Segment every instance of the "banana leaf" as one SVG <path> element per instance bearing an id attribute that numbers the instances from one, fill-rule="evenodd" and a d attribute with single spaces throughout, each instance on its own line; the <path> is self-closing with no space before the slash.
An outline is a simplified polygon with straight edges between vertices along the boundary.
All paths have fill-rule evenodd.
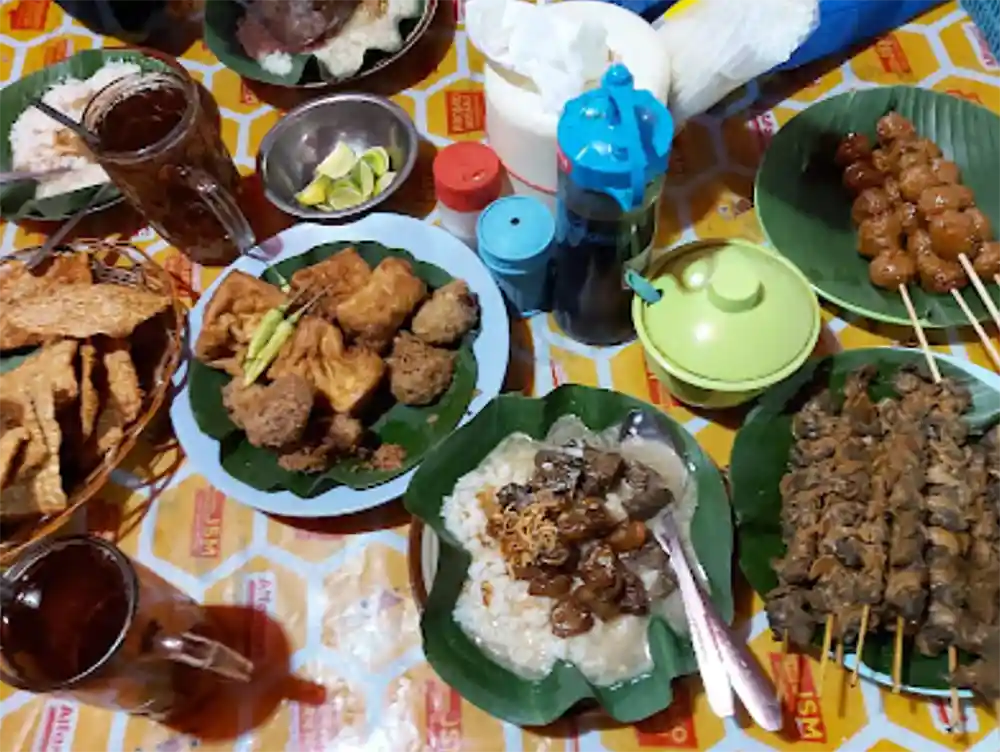
<path id="1" fill-rule="evenodd" d="M 67 59 L 24 77 L 0 90 L 0 172 L 13 171 L 13 158 L 10 137 L 12 126 L 29 105 L 30 101 L 43 95 L 48 89 L 70 77 L 81 79 L 89 78 L 107 63 L 115 61 L 134 62 L 144 71 L 160 71 L 169 69 L 167 63 L 134 50 L 118 49 L 93 49 L 79 52 Z M 122 200 L 121 194 L 110 184 L 96 185 L 42 199 L 35 199 L 36 182 L 21 182 L 0 186 L 0 218 L 7 220 L 27 219 L 53 221 L 67 219 L 86 206 L 102 187 L 106 187 L 102 198 L 90 210 L 96 212 Z"/>
<path id="2" fill-rule="evenodd" d="M 265 70 L 257 60 L 247 55 L 236 35 L 239 22 L 244 16 L 245 6 L 237 0 L 208 0 L 205 8 L 203 38 L 206 45 L 224 65 L 245 78 L 285 87 L 315 87 L 347 82 L 393 59 L 403 51 L 391 53 L 371 49 L 366 52 L 363 65 L 357 73 L 344 79 L 336 79 L 330 76 L 314 56 L 308 52 L 290 55 L 293 67 L 287 74 L 281 75 Z M 436 4 L 424 2 L 419 17 L 400 20 L 399 29 L 406 50 L 406 42 L 422 23 L 424 16 L 433 11 Z"/>
<path id="3" fill-rule="evenodd" d="M 478 466 L 503 438 L 517 431 L 541 439 L 561 415 L 577 415 L 590 429 L 601 430 L 620 422 L 632 409 L 654 409 L 648 404 L 619 393 L 577 385 L 563 385 L 541 399 L 502 394 L 425 458 L 403 498 L 406 509 L 432 527 L 441 541 L 440 559 L 421 623 L 424 650 L 430 664 L 446 683 L 458 690 L 466 699 L 494 716 L 518 725 L 541 725 L 551 723 L 580 701 L 595 700 L 618 722 L 635 722 L 662 710 L 672 703 L 671 680 L 697 670 L 693 649 L 687 639 L 676 635 L 660 617 L 651 618 L 648 634 L 654 669 L 636 678 L 608 686 L 593 686 L 574 665 L 559 663 L 548 676 L 532 682 L 491 661 L 454 621 L 453 613 L 471 562 L 470 556 L 444 526 L 441 509 L 444 498 L 451 494 L 457 480 Z M 728 622 L 734 613 L 731 580 L 732 537 L 731 516 L 726 491 L 717 468 L 691 435 L 666 415 L 662 416 L 672 429 L 674 442 L 693 473 L 698 491 L 698 505 L 691 524 L 691 541 L 708 578 L 711 599 Z"/>
<path id="4" fill-rule="evenodd" d="M 810 106 L 779 130 L 767 151 L 757 176 L 755 202 L 761 226 L 771 244 L 800 268 L 820 295 L 852 312 L 882 322 L 911 326 L 901 295 L 872 285 L 868 275 L 869 261 L 856 252 L 856 232 L 850 217 L 852 200 L 841 184 L 841 172 L 831 161 L 839 139 L 848 132 L 864 133 L 875 142 L 875 124 L 882 115 L 894 110 L 912 121 L 919 134 L 935 142 L 961 169 L 963 183 L 974 191 L 978 207 L 986 214 L 995 230 L 1000 227 L 1000 183 L 997 179 L 997 166 L 1000 162 L 1000 118 L 988 110 L 962 99 L 920 88 L 896 86 L 844 93 Z M 911 285 L 910 293 L 917 314 L 925 327 L 964 326 L 969 322 L 952 295 L 927 293 L 918 285 Z M 976 319 L 987 321 L 988 311 L 970 286 L 963 295 Z M 990 280 L 984 280 L 994 300 L 1000 295 L 1000 288 Z"/>
<path id="5" fill-rule="evenodd" d="M 377 470 L 366 467 L 357 459 L 343 459 L 320 475 L 290 472 L 280 467 L 273 452 L 253 446 L 230 419 L 222 401 L 222 391 L 231 377 L 193 360 L 189 370 L 189 390 L 192 412 L 201 430 L 220 442 L 220 459 L 224 469 L 234 477 L 252 487 L 264 491 L 287 490 L 303 498 L 313 498 L 340 484 L 360 490 L 381 484 L 411 469 L 431 449 L 451 433 L 462 417 L 472 399 L 477 379 L 477 363 L 471 347 L 478 330 L 467 334 L 458 350 L 452 383 L 438 401 L 428 406 L 416 407 L 393 403 L 368 426 L 380 443 L 398 444 L 407 451 L 402 467 L 394 470 Z M 415 259 L 404 250 L 387 248 L 374 241 L 332 243 L 315 247 L 308 252 L 286 260 L 265 271 L 262 278 L 276 284 L 279 278 L 290 278 L 295 271 L 320 262 L 348 247 L 354 248 L 372 268 L 389 256 L 403 258 L 411 264 L 415 274 L 434 290 L 452 281 L 450 274 L 435 266 Z"/>
<path id="6" fill-rule="evenodd" d="M 765 393 L 738 432 L 731 457 L 730 474 L 733 507 L 736 520 L 739 564 L 751 586 L 762 597 L 779 584 L 770 562 L 783 556 L 786 548 L 781 536 L 779 482 L 787 470 L 794 441 L 790 430 L 793 416 L 811 396 L 828 387 L 835 398 L 842 399 L 845 378 L 863 365 L 874 364 L 878 371 L 868 391 L 873 400 L 897 396 L 891 382 L 895 373 L 904 365 L 924 366 L 925 360 L 919 351 L 879 348 L 853 350 L 811 361 L 793 376 Z M 954 379 L 968 387 L 972 396 L 972 406 L 964 417 L 973 434 L 980 434 L 1000 419 L 1000 394 L 965 371 L 939 358 L 937 362 L 942 376 Z M 947 655 L 929 659 L 907 645 L 901 679 L 904 684 L 917 689 L 947 689 Z M 866 638 L 862 662 L 873 670 L 888 675 L 892 673 L 892 634 L 882 631 L 869 633 Z M 821 636 L 818 632 L 815 644 L 820 646 Z"/>

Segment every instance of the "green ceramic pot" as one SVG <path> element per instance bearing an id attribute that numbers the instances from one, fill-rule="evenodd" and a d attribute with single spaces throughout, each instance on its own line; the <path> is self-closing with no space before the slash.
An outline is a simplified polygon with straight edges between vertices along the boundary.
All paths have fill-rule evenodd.
<path id="1" fill-rule="evenodd" d="M 808 281 L 794 265 L 763 246 L 734 239 L 701 241 L 675 249 L 655 263 L 646 276 L 663 295 L 657 303 L 647 304 L 637 296 L 633 301 L 632 316 L 650 371 L 682 402 L 703 408 L 722 409 L 745 403 L 796 371 L 813 351 L 821 330 L 820 307 Z"/>

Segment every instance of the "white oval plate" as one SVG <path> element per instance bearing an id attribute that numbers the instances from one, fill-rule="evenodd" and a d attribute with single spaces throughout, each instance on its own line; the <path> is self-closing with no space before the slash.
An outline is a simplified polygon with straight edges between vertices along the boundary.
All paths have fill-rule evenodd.
<path id="1" fill-rule="evenodd" d="M 459 425 L 467 421 L 501 391 L 509 356 L 509 324 L 504 300 L 491 276 L 476 254 L 450 234 L 427 222 L 402 215 L 377 213 L 350 224 L 335 226 L 299 224 L 266 241 L 229 266 L 202 296 L 189 315 L 189 338 L 184 360 L 173 379 L 177 392 L 170 411 L 174 430 L 189 462 L 215 487 L 239 502 L 268 513 L 298 517 L 334 517 L 366 510 L 401 496 L 405 491 L 416 468 L 381 485 L 361 490 L 338 486 L 315 498 L 303 499 L 287 491 L 265 492 L 253 488 L 232 477 L 221 466 L 218 441 L 202 433 L 192 413 L 187 386 L 187 370 L 191 349 L 200 331 L 205 307 L 224 277 L 235 269 L 258 277 L 270 266 L 324 244 L 343 241 L 375 241 L 387 247 L 404 249 L 417 259 L 440 267 L 456 278 L 464 279 L 479 299 L 481 310 L 480 332 L 472 345 L 477 364 L 477 378 L 474 395 Z"/>

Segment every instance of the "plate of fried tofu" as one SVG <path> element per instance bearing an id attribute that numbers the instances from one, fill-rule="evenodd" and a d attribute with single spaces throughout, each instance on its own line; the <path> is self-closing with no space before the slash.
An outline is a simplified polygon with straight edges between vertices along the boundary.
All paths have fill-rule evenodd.
<path id="1" fill-rule="evenodd" d="M 346 226 L 298 225 L 265 242 L 226 269 L 189 314 L 191 353 L 174 378 L 179 390 L 170 412 L 176 433 L 190 461 L 208 481 L 234 499 L 265 512 L 300 517 L 331 517 L 362 511 L 401 496 L 421 458 L 501 391 L 509 356 L 509 325 L 505 303 L 492 277 L 474 252 L 440 228 L 420 220 L 395 214 L 373 214 Z"/>

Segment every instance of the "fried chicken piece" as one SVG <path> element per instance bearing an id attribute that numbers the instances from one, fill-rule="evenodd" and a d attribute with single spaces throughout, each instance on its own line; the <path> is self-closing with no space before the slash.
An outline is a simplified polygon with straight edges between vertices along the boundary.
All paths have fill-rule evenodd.
<path id="1" fill-rule="evenodd" d="M 340 414 L 336 414 L 331 417 L 324 417 L 313 421 L 299 443 L 280 452 L 278 460 L 280 467 L 293 472 L 318 473 L 326 470 L 330 465 L 333 458 L 354 453 L 360 445 L 364 432 L 361 422 L 354 418 Z"/>
<path id="2" fill-rule="evenodd" d="M 457 279 L 435 291 L 429 300 L 422 305 L 414 317 L 412 324 L 412 332 L 428 344 L 445 346 L 454 344 L 478 322 L 479 308 L 477 297 L 472 293 L 464 280 Z"/>
<path id="3" fill-rule="evenodd" d="M 93 281 L 89 255 L 82 253 L 58 254 L 51 256 L 30 272 L 23 261 L 15 260 L 0 266 L 0 297 L 6 306 L 21 300 L 44 295 L 57 286 L 68 284 L 92 285 Z M 30 333 L 16 326 L 5 316 L 0 316 L 0 351 L 43 343 L 44 337 Z"/>
<path id="4" fill-rule="evenodd" d="M 361 347 L 345 349 L 340 330 L 330 322 L 314 316 L 305 316 L 300 321 L 292 338 L 269 369 L 267 376 L 273 380 L 288 374 L 296 374 L 308 380 L 336 413 L 354 414 L 365 405 L 381 383 L 385 370 L 385 364 L 377 354 Z"/>
<path id="5" fill-rule="evenodd" d="M 409 405 L 427 405 L 442 395 L 448 388 L 452 380 L 456 355 L 452 352 L 430 346 L 409 332 L 403 332 L 395 338 L 392 352 L 387 360 L 390 377 L 390 386 L 392 393 L 399 402 Z"/>
<path id="6" fill-rule="evenodd" d="M 426 295 L 426 284 L 414 274 L 411 265 L 403 259 L 390 257 L 383 260 L 375 269 L 365 286 L 339 304 L 336 311 L 338 322 L 348 336 L 355 338 L 359 344 L 381 353 L 389 344 L 395 334 Z"/>
<path id="7" fill-rule="evenodd" d="M 376 470 L 387 471 L 394 471 L 400 469 L 404 464 L 407 454 L 405 448 L 397 444 L 391 444 L 387 443 L 379 446 L 373 454 L 368 464 L 372 468 Z"/>
<path id="8" fill-rule="evenodd" d="M 367 284 L 372 275 L 371 269 L 354 248 L 348 248 L 321 262 L 296 271 L 290 281 L 293 295 L 303 302 L 310 300 L 325 290 L 324 294 L 318 298 L 312 309 L 313 313 L 331 321 L 335 320 L 337 306 Z"/>
<path id="9" fill-rule="evenodd" d="M 223 389 L 223 403 L 234 423 L 245 432 L 250 443 L 257 447 L 278 449 L 290 446 L 302 440 L 314 403 L 314 391 L 312 385 L 303 377 L 296 375 L 285 375 L 266 386 L 255 384 L 245 386 L 241 378 L 235 378 Z"/>
<path id="10" fill-rule="evenodd" d="M 209 367 L 225 371 L 233 376 L 242 376 L 242 361 L 247 347 L 259 323 L 267 311 L 286 302 L 287 298 L 278 288 L 266 282 L 239 271 L 232 271 L 223 281 L 215 291 L 204 312 L 201 330 L 194 348 L 195 357 Z"/>

